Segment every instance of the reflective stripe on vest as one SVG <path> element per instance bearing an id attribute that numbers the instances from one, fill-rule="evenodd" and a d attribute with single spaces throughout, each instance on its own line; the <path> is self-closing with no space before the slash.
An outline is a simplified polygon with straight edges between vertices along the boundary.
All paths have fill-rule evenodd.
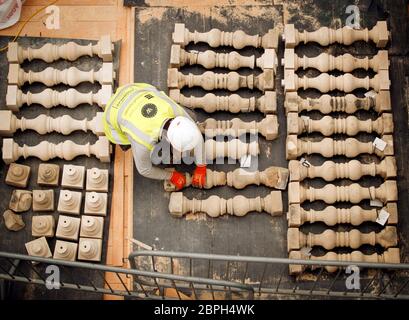
<path id="1" fill-rule="evenodd" d="M 137 90 L 132 94 L 128 97 L 119 110 L 117 115 L 117 119 L 118 123 L 121 128 L 127 129 L 132 132 L 135 136 L 139 137 L 145 145 L 152 145 L 153 139 L 133 125 L 129 120 L 123 118 L 123 113 L 130 104 L 135 97 L 146 91 L 147 90 Z"/>
<path id="2" fill-rule="evenodd" d="M 185 114 L 182 108 L 166 95 L 163 92 L 159 91 L 158 92 L 164 100 L 170 104 L 173 110 L 175 117 L 177 116 L 181 116 L 185 115 Z"/>
<path id="3" fill-rule="evenodd" d="M 115 103 L 122 95 L 125 91 L 136 85 L 131 83 L 131 85 L 127 85 L 119 89 L 121 90 L 115 94 L 108 103 L 105 110 L 105 114 L 104 118 L 105 122 L 104 126 L 104 130 L 107 137 L 111 142 L 118 144 L 130 144 L 130 143 L 126 136 L 122 131 L 119 126 L 116 120 L 116 114 L 114 117 L 114 121 L 110 121 L 113 115 L 112 112 L 112 107 Z M 115 122 L 116 126 L 112 123 Z M 132 91 L 128 92 L 131 93 Z"/>
<path id="4" fill-rule="evenodd" d="M 125 105 L 129 104 L 130 98 L 129 94 L 133 97 L 151 87 L 150 85 L 145 85 L 147 86 L 136 84 L 131 84 L 122 87 L 112 98 L 112 101 L 108 102 L 105 112 L 105 116 L 104 119 L 106 123 L 106 127 L 104 124 L 104 130 L 108 139 L 114 143 L 119 144 L 130 144 L 127 136 L 122 130 L 118 121 L 118 111 Z M 126 96 L 127 98 L 126 102 L 120 106 L 113 108 L 121 97 L 123 100 Z M 133 90 L 139 87 L 139 90 Z M 127 89 L 129 92 L 126 93 Z"/>
<path id="5" fill-rule="evenodd" d="M 115 143 L 129 144 L 128 135 L 132 137 L 137 142 L 152 150 L 159 137 L 161 127 L 166 119 L 170 119 L 180 115 L 185 116 L 184 109 L 164 94 L 164 93 L 149 85 L 144 85 L 132 84 L 122 88 L 108 104 L 106 111 L 105 119 L 108 127 L 106 131 L 112 131 L 110 136 L 107 132 L 107 137 Z M 144 114 L 143 108 L 148 105 L 150 99 L 153 99 L 152 104 L 157 107 L 151 121 L 149 116 L 150 108 L 144 110 L 149 114 Z M 152 93 L 151 97 L 146 96 L 147 93 Z"/>
<path id="6" fill-rule="evenodd" d="M 106 107 L 106 113 L 105 111 L 106 119 L 107 123 L 111 126 L 112 126 L 112 124 L 110 120 L 110 114 L 112 106 L 122 95 L 122 93 L 128 89 L 136 85 L 134 84 L 130 84 L 132 85 L 126 85 L 123 87 L 121 89 L 118 93 L 113 96 L 113 100 L 108 102 L 108 104 Z"/>
<path id="7" fill-rule="evenodd" d="M 155 143 L 159 140 L 160 130 L 164 122 L 167 120 L 175 117 L 174 107 L 164 99 L 160 92 L 153 88 L 145 88 L 143 94 L 139 93 L 124 103 L 122 105 L 118 113 L 118 121 L 122 130 L 130 135 L 134 140 L 152 150 Z M 176 116 L 180 113 L 176 108 Z"/>

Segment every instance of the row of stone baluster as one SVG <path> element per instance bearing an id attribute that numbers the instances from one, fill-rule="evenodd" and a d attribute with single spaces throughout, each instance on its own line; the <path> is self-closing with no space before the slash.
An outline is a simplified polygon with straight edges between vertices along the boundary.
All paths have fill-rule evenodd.
<path id="1" fill-rule="evenodd" d="M 282 82 L 285 94 L 285 108 L 287 116 L 286 156 L 289 161 L 290 180 L 288 190 L 289 200 L 287 244 L 290 259 L 299 259 L 351 261 L 400 263 L 396 225 L 398 221 L 396 177 L 397 173 L 393 147 L 393 122 L 391 108 L 388 52 L 382 49 L 373 57 L 358 58 L 348 53 L 337 57 L 324 53 L 314 57 L 298 56 L 294 48 L 301 43 L 316 42 L 324 46 L 334 43 L 349 45 L 358 40 L 373 41 L 380 48 L 386 47 L 389 36 L 385 22 L 379 22 L 372 30 L 355 30 L 346 27 L 336 30 L 322 28 L 314 32 L 299 31 L 292 25 L 286 25 L 283 36 L 286 48 L 282 62 L 284 66 L 284 78 Z M 339 232 L 329 229 L 319 234 L 307 233 L 301 230 L 301 226 L 318 222 L 331 227 L 341 224 L 352 225 L 352 230 Z M 366 222 L 378 223 L 386 226 L 379 232 L 364 233 L 355 228 Z M 379 186 L 363 186 L 356 182 L 365 176 L 380 177 L 385 181 Z M 373 110 L 380 116 L 375 120 L 362 120 L 352 114 L 359 110 Z M 366 254 L 357 250 L 363 245 L 382 246 L 385 250 L 383 254 Z M 303 98 L 298 95 L 297 90 L 313 88 L 324 94 L 317 98 Z M 296 74 L 297 69 L 315 69 L 322 73 L 318 77 L 310 78 L 306 76 L 300 77 Z M 373 77 L 358 78 L 349 73 L 356 69 L 373 70 L 377 74 Z M 372 141 L 364 142 L 353 137 L 362 132 L 372 134 L 381 139 L 380 143 Z M 362 154 L 372 154 L 382 159 L 380 161 L 364 162 L 354 158 Z M 326 204 L 323 210 L 305 209 L 305 203 L 319 201 Z M 321 179 L 328 183 L 322 188 L 312 187 L 308 179 Z M 290 265 L 290 274 L 302 273 L 308 266 Z M 317 256 L 310 252 L 315 246 L 324 248 L 328 252 L 323 256 Z M 326 159 L 323 163 L 314 163 L 307 155 L 318 154 Z M 299 135 L 317 133 L 325 136 L 320 140 L 299 137 Z M 359 88 L 370 90 L 363 98 L 350 93 Z M 352 252 L 345 254 L 332 250 L 343 247 L 350 248 Z M 326 93 L 335 90 L 346 92 L 343 96 L 332 96 Z M 347 160 L 341 163 L 328 159 L 337 156 L 344 156 Z M 351 182 L 341 185 L 331 183 L 338 179 L 347 179 Z M 318 119 L 311 117 L 310 111 L 319 111 L 323 116 Z M 336 70 L 346 73 L 337 77 L 326 72 Z M 325 266 L 326 271 L 333 272 L 339 269 L 334 266 Z M 370 209 L 361 206 L 361 201 L 370 201 Z M 341 207 L 339 203 L 349 203 L 349 207 Z M 333 138 L 337 134 L 342 134 L 344 138 Z M 334 117 L 334 113 L 341 113 Z"/>
<path id="2" fill-rule="evenodd" d="M 168 71 L 168 86 L 171 98 L 180 104 L 191 109 L 201 108 L 207 112 L 226 111 L 233 113 L 242 112 L 250 112 L 258 110 L 264 113 L 276 113 L 275 79 L 278 63 L 276 51 L 278 47 L 278 34 L 275 29 L 271 29 L 264 35 L 249 35 L 240 30 L 233 32 L 227 32 L 217 29 L 213 29 L 208 32 L 189 31 L 184 24 L 177 23 L 172 36 L 173 42 L 170 58 L 170 67 Z M 185 87 L 200 87 L 207 91 L 221 89 L 233 92 L 243 87 L 251 90 L 258 89 L 264 93 L 261 97 L 244 98 L 235 93 L 225 96 L 209 93 L 202 97 L 185 96 L 179 91 Z M 200 52 L 192 50 L 188 51 L 184 47 L 191 43 L 205 43 L 211 48 L 223 47 L 228 46 L 238 50 L 245 47 L 264 48 L 264 53 L 256 59 L 256 55 L 245 56 L 236 51 L 232 51 L 228 53 L 218 53 L 212 50 Z M 181 72 L 180 68 L 187 65 L 200 65 L 207 69 L 222 68 L 228 69 L 229 73 L 220 73 L 208 71 L 198 75 L 190 73 L 186 74 Z M 263 72 L 259 75 L 242 75 L 235 70 L 242 68 L 256 69 L 261 68 Z"/>
<path id="3" fill-rule="evenodd" d="M 105 35 L 95 44 L 82 45 L 71 41 L 63 44 L 55 44 L 47 43 L 39 48 L 25 47 L 16 42 L 11 42 L 8 48 L 7 57 L 9 62 L 8 83 L 6 98 L 6 110 L 1 110 L 0 115 L 3 120 L 3 124 L 0 128 L 0 136 L 13 137 L 16 131 L 35 131 L 39 134 L 57 133 L 68 135 L 75 131 L 89 131 L 100 137 L 97 144 L 76 145 L 70 140 L 66 140 L 57 145 L 45 141 L 35 146 L 19 145 L 11 138 L 3 139 L 2 159 L 8 164 L 18 160 L 22 157 L 37 157 L 45 161 L 55 158 L 61 158 L 69 161 L 80 155 L 96 155 L 101 161 L 110 162 L 111 148 L 102 128 L 102 112 L 98 112 L 91 121 L 86 118 L 79 121 L 68 114 L 55 118 L 48 115 L 42 114 L 30 119 L 17 115 L 23 107 L 38 104 L 47 109 L 62 106 L 72 109 L 82 104 L 97 105 L 103 109 L 112 95 L 114 82 L 116 75 L 113 65 L 113 58 L 114 46 L 109 35 Z M 39 72 L 35 72 L 22 67 L 21 64 L 26 61 L 42 60 L 49 64 L 58 60 L 75 61 L 84 56 L 95 57 L 102 60 L 102 67 L 98 70 L 83 71 L 74 66 L 61 70 L 50 66 Z M 74 87 L 85 82 L 96 84 L 101 88 L 96 92 L 81 92 Z M 41 83 L 48 87 L 39 93 L 35 93 L 29 90 L 25 92 L 21 88 L 24 84 Z M 49 88 L 59 84 L 64 84 L 71 87 L 62 91 Z"/>

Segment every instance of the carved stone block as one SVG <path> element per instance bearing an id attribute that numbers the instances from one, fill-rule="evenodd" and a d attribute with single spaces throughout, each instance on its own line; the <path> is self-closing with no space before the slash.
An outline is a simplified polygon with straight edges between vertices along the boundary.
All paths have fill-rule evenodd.
<path id="1" fill-rule="evenodd" d="M 56 244 L 55 245 L 53 258 L 56 259 L 70 261 L 75 261 L 77 256 L 77 252 L 78 244 L 76 243 L 65 241 L 60 240 L 56 240 Z"/>
<path id="2" fill-rule="evenodd" d="M 31 208 L 32 202 L 32 192 L 30 191 L 24 190 L 20 190 L 16 189 L 18 190 L 13 190 L 9 204 L 9 208 L 15 212 L 23 212 L 27 211 Z"/>
<path id="3" fill-rule="evenodd" d="M 39 165 L 38 172 L 38 177 L 37 182 L 39 185 L 46 186 L 58 186 L 59 182 L 60 169 L 59 165 L 55 164 L 42 163 Z"/>
<path id="4" fill-rule="evenodd" d="M 247 46 L 250 46 L 258 48 L 271 48 L 278 49 L 278 32 L 274 29 L 269 29 L 267 34 L 263 36 L 257 35 L 248 35 L 241 30 L 237 30 L 234 32 L 227 32 L 214 28 L 207 32 L 202 33 L 196 31 L 192 32 L 187 29 L 183 23 L 176 23 L 172 38 L 173 42 L 183 47 L 192 42 L 197 43 L 205 42 L 206 43 L 213 48 L 221 46 L 231 46 L 237 49 L 241 49 Z"/>
<path id="5" fill-rule="evenodd" d="M 213 160 L 217 158 L 228 158 L 237 160 L 244 156 L 250 155 L 251 156 L 257 156 L 259 153 L 259 145 L 257 141 L 253 141 L 249 143 L 245 143 L 238 139 L 233 139 L 227 142 L 223 141 L 218 141 L 211 139 L 205 140 L 205 151 L 206 159 L 209 161 Z"/>
<path id="6" fill-rule="evenodd" d="M 55 118 L 42 114 L 33 119 L 28 119 L 23 117 L 18 118 L 9 110 L 0 110 L 0 118 L 4 120 L 0 125 L 0 136 L 12 136 L 17 130 L 21 130 L 23 132 L 27 130 L 33 130 L 42 135 L 49 133 L 55 132 L 68 135 L 75 131 L 85 131 L 83 132 L 91 131 L 98 136 L 104 135 L 103 122 L 102 118 L 103 116 L 103 112 L 98 112 L 94 118 L 90 120 L 87 119 L 77 120 L 68 115 L 64 115 L 60 117 Z"/>
<path id="7" fill-rule="evenodd" d="M 7 89 L 6 101 L 6 105 L 9 110 L 16 112 L 25 104 L 29 106 L 33 104 L 39 104 L 48 109 L 61 105 L 70 108 L 74 108 L 82 104 L 95 104 L 104 109 L 112 94 L 112 85 L 102 85 L 101 89 L 96 93 L 90 92 L 84 93 L 72 88 L 63 91 L 59 91 L 48 88 L 39 93 L 33 93 L 29 91 L 27 93 L 23 93 L 16 85 L 9 85 Z"/>
<path id="8" fill-rule="evenodd" d="M 61 190 L 58 205 L 58 209 L 57 207 L 58 212 L 72 214 L 79 215 L 80 213 L 81 204 L 82 196 L 81 192 L 77 192 L 68 190 Z"/>
<path id="9" fill-rule="evenodd" d="M 237 189 L 242 189 L 251 184 L 260 185 L 264 185 L 268 187 L 282 190 L 286 190 L 289 173 L 288 169 L 279 167 L 271 166 L 262 171 L 251 171 L 239 168 L 227 173 L 227 185 L 233 187 Z"/>
<path id="10" fill-rule="evenodd" d="M 20 188 L 26 188 L 27 186 L 30 175 L 31 168 L 29 166 L 13 163 L 11 163 L 8 170 L 5 180 L 6 184 Z"/>
<path id="11" fill-rule="evenodd" d="M 275 74 L 276 74 L 276 70 L 278 66 L 278 60 L 276 52 L 274 49 L 266 49 L 262 55 L 261 56 L 261 57 L 256 59 L 256 66 L 264 70 L 267 69 L 274 69 Z"/>
<path id="12" fill-rule="evenodd" d="M 208 93 L 202 97 L 196 97 L 192 96 L 188 97 L 181 94 L 179 89 L 171 89 L 169 92 L 169 96 L 176 102 L 190 109 L 202 109 L 208 113 L 212 113 L 216 111 L 227 111 L 231 113 L 246 112 L 252 112 L 256 110 L 266 114 L 272 113 L 276 113 L 277 109 L 276 98 L 276 93 L 273 91 L 265 91 L 261 97 L 257 99 L 255 97 L 247 98 L 242 98 L 237 94 L 233 94 L 226 96 L 218 96 L 212 93 Z"/>
<path id="13" fill-rule="evenodd" d="M 278 132 L 279 124 L 278 126 L 277 116 L 273 115 L 267 115 L 264 119 L 258 122 L 257 121 L 245 122 L 237 118 L 230 120 L 216 120 L 212 118 L 208 118 L 203 122 L 199 124 L 199 129 L 208 137 L 212 138 L 219 135 L 226 136 L 238 137 L 244 134 L 249 133 L 255 134 L 259 133 L 264 136 L 268 140 L 273 140 L 278 137 Z"/>
<path id="14" fill-rule="evenodd" d="M 376 209 L 364 209 L 358 206 L 353 206 L 349 208 L 337 208 L 333 206 L 329 206 L 320 211 L 314 210 L 313 209 L 307 210 L 303 209 L 300 204 L 290 204 L 287 216 L 289 227 L 298 227 L 306 223 L 322 222 L 329 226 L 333 226 L 337 224 L 350 224 L 356 226 L 358 226 L 365 222 L 376 222 L 379 214 L 380 210 Z M 393 225 L 398 223 L 398 212 L 396 203 L 387 203 L 383 210 L 387 211 L 390 215 L 387 222 L 388 225 Z"/>
<path id="15" fill-rule="evenodd" d="M 315 57 L 300 56 L 296 55 L 294 49 L 285 49 L 284 58 L 282 59 L 282 63 L 286 69 L 293 69 L 293 70 L 313 68 L 318 70 L 321 72 L 326 72 L 334 70 L 338 70 L 344 72 L 349 73 L 356 69 L 362 69 L 367 70 L 371 69 L 376 72 L 380 70 L 388 70 L 390 64 L 387 50 L 380 50 L 377 55 L 371 58 L 366 57 L 360 58 L 355 57 L 348 53 L 340 56 L 333 56 L 326 53 L 322 53 Z"/>
<path id="16" fill-rule="evenodd" d="M 309 155 L 317 153 L 326 158 L 331 158 L 337 155 L 343 155 L 349 158 L 353 158 L 361 154 L 374 154 L 381 157 L 394 155 L 393 135 L 385 135 L 380 138 L 387 143 L 386 148 L 382 151 L 374 147 L 372 142 L 362 142 L 353 138 L 349 138 L 340 140 L 336 140 L 329 138 L 325 138 L 320 141 L 308 141 L 303 139 L 299 139 L 296 135 L 287 135 L 286 148 L 287 159 L 290 160 L 296 159 L 305 154 Z"/>
<path id="17" fill-rule="evenodd" d="M 80 237 L 91 238 L 95 238 L 102 239 L 103 235 L 104 218 L 102 217 L 90 216 L 82 215 L 81 220 Z"/>
<path id="18" fill-rule="evenodd" d="M 12 139 L 8 138 L 3 140 L 2 155 L 3 153 L 3 161 L 7 164 L 14 162 L 21 157 L 27 158 L 32 156 L 40 159 L 43 161 L 47 161 L 51 159 L 58 158 L 70 161 L 77 157 L 82 155 L 85 156 L 95 155 L 101 162 L 110 162 L 110 155 L 112 152 L 112 147 L 109 141 L 106 137 L 99 137 L 96 143 L 92 145 L 88 143 L 84 145 L 79 145 L 69 140 L 55 144 L 51 143 L 47 141 L 43 141 L 35 146 L 28 146 L 26 145 L 20 146 Z"/>
<path id="19" fill-rule="evenodd" d="M 281 215 L 283 209 L 282 204 L 281 191 L 273 191 L 265 197 L 247 198 L 241 195 L 228 199 L 224 199 L 214 195 L 205 200 L 194 199 L 190 200 L 183 196 L 183 192 L 173 192 L 171 195 L 169 205 L 169 211 L 172 216 L 177 217 L 181 217 L 188 213 L 205 213 L 211 217 L 215 218 L 227 214 L 237 216 L 244 216 L 248 213 L 253 211 L 258 212 L 266 212 L 273 216 Z"/>
<path id="20" fill-rule="evenodd" d="M 296 92 L 286 92 L 284 105 L 287 113 L 292 112 L 300 113 L 304 110 L 308 111 L 317 110 L 324 114 L 328 114 L 332 112 L 344 112 L 350 114 L 354 113 L 359 110 L 374 110 L 379 113 L 391 111 L 391 102 L 390 91 L 385 90 L 378 93 L 375 93 L 364 98 L 359 98 L 352 94 L 347 94 L 344 96 L 340 96 L 334 97 L 327 94 L 322 95 L 317 99 L 308 98 L 304 99 L 298 96 Z"/>
<path id="21" fill-rule="evenodd" d="M 298 228 L 289 228 L 287 234 L 288 248 L 288 252 L 294 250 L 298 250 L 304 247 L 309 247 L 320 246 L 328 250 L 338 247 L 349 247 L 353 249 L 357 249 L 363 245 L 368 244 L 374 246 L 378 244 L 385 248 L 397 246 L 397 241 L 398 239 L 396 227 L 387 226 L 385 229 L 377 233 L 373 232 L 367 233 L 363 233 L 356 229 L 354 229 L 348 232 L 336 232 L 332 230 L 327 230 L 320 234 L 314 234 L 310 233 L 306 234 L 300 232 Z"/>
<path id="22" fill-rule="evenodd" d="M 72 67 L 62 70 L 49 67 L 40 72 L 36 72 L 30 71 L 26 72 L 21 68 L 19 64 L 10 64 L 8 76 L 8 85 L 16 85 L 20 87 L 27 83 L 31 84 L 37 82 L 45 84 L 48 88 L 58 84 L 65 84 L 69 86 L 74 87 L 83 82 L 97 83 L 102 84 L 112 84 L 115 77 L 115 74 L 112 63 L 104 63 L 101 69 L 97 71 L 92 70 L 88 71 L 82 71 L 75 67 Z"/>
<path id="23" fill-rule="evenodd" d="M 11 63 L 21 63 L 27 60 L 31 61 L 35 59 L 40 59 L 48 63 L 50 63 L 62 59 L 73 61 L 77 60 L 80 56 L 97 56 L 105 62 L 111 62 L 114 48 L 114 46 L 109 35 L 105 35 L 100 38 L 97 44 L 80 45 L 71 41 L 65 44 L 59 45 L 48 43 L 40 48 L 23 48 L 16 42 L 10 42 L 7 54 L 8 61 Z"/>
<path id="24" fill-rule="evenodd" d="M 11 210 L 7 210 L 3 213 L 4 223 L 6 228 L 11 231 L 18 231 L 24 228 L 25 224 L 21 215 L 17 214 L 16 214 Z"/>
<path id="25" fill-rule="evenodd" d="M 78 189 L 82 190 L 84 188 L 85 172 L 85 167 L 83 166 L 69 165 L 64 165 L 63 168 L 63 172 L 61 186 L 67 188 Z"/>
<path id="26" fill-rule="evenodd" d="M 56 233 L 56 237 L 61 239 L 77 241 L 78 239 L 80 227 L 80 223 L 81 219 L 63 215 L 60 215 L 59 218 Z"/>
<path id="27" fill-rule="evenodd" d="M 353 251 L 350 253 L 344 253 L 340 254 L 335 252 L 329 252 L 322 256 L 311 256 L 303 254 L 302 251 L 292 251 L 288 254 L 290 259 L 302 259 L 322 261 L 339 261 L 343 262 L 347 261 L 356 262 L 381 263 L 385 263 L 400 264 L 400 257 L 399 248 L 389 248 L 381 254 L 374 253 L 369 255 L 365 254 L 360 251 Z M 309 265 L 311 266 L 301 265 L 289 265 L 289 271 L 291 275 L 300 273 L 305 271 L 307 267 L 313 270 L 320 268 L 319 266 Z M 324 266 L 325 270 L 329 272 L 336 272 L 339 268 L 336 266 Z"/>
<path id="28" fill-rule="evenodd" d="M 40 215 L 38 216 L 33 216 L 32 219 L 32 236 L 35 237 L 43 237 L 41 236 L 50 237 L 54 237 L 55 231 L 55 220 L 53 216 L 51 215 Z"/>
<path id="29" fill-rule="evenodd" d="M 94 261 L 101 261 L 102 245 L 102 240 L 100 239 L 82 238 L 80 238 L 79 243 L 78 258 L 79 260 Z"/>
<path id="30" fill-rule="evenodd" d="M 109 173 L 107 169 L 91 168 L 93 169 L 87 169 L 86 184 L 86 190 L 89 191 L 95 191 L 108 192 L 109 184 Z"/>
<path id="31" fill-rule="evenodd" d="M 390 86 L 389 74 L 388 70 L 381 70 L 372 78 L 367 77 L 363 78 L 354 77 L 352 74 L 348 73 L 338 76 L 334 76 L 327 73 L 321 73 L 319 76 L 310 78 L 306 76 L 300 77 L 295 73 L 293 69 L 286 69 L 282 85 L 286 93 L 296 91 L 300 89 L 306 90 L 311 88 L 316 89 L 323 93 L 326 93 L 335 90 L 337 90 L 349 93 L 359 88 L 363 88 L 367 90 L 373 89 L 376 93 L 385 90 L 389 90 Z"/>
<path id="32" fill-rule="evenodd" d="M 204 189 L 210 189 L 216 186 L 222 186 L 227 185 L 238 189 L 242 189 L 251 184 L 261 185 L 282 190 L 286 190 L 289 173 L 289 170 L 285 168 L 271 166 L 262 171 L 251 171 L 240 168 L 230 172 L 223 172 L 207 169 L 206 178 Z M 176 191 L 175 186 L 168 180 L 164 180 L 164 190 L 170 192 Z M 186 176 L 186 183 L 185 187 L 191 186 L 191 175 L 187 173 Z M 175 169 L 171 169 L 172 172 Z"/>
<path id="33" fill-rule="evenodd" d="M 387 44 L 389 40 L 390 34 L 388 30 L 387 23 L 386 21 L 378 21 L 372 29 L 366 29 L 356 30 L 348 26 L 338 29 L 331 29 L 327 27 L 322 27 L 317 30 L 312 32 L 302 31 L 298 31 L 293 24 L 286 24 L 284 28 L 284 33 L 282 37 L 285 41 L 285 48 L 294 48 L 301 43 L 315 42 L 323 46 L 327 46 L 334 43 L 338 43 L 346 45 L 350 45 L 356 41 L 364 41 L 366 42 L 373 41 L 378 48 L 384 48 Z"/>
<path id="34" fill-rule="evenodd" d="M 207 69 L 213 69 L 217 67 L 224 68 L 231 70 L 236 70 L 243 67 L 254 69 L 256 60 L 254 55 L 249 57 L 240 55 L 238 52 L 233 51 L 229 53 L 216 53 L 215 51 L 207 50 L 203 52 L 193 51 L 187 51 L 178 45 L 174 44 L 171 48 L 171 55 L 170 64 L 172 68 L 179 68 L 186 65 L 194 65 L 198 64 L 202 66 Z"/>
<path id="35" fill-rule="evenodd" d="M 372 200 L 376 199 L 386 204 L 388 202 L 396 202 L 398 199 L 398 194 L 396 181 L 388 180 L 378 187 L 371 186 L 369 187 L 363 187 L 356 183 L 346 186 L 336 186 L 332 184 L 328 184 L 323 187 L 318 189 L 305 185 L 301 184 L 298 182 L 290 182 L 288 191 L 289 201 L 290 204 L 301 203 L 308 201 L 312 202 L 313 201 L 321 200 L 328 204 L 332 204 L 336 202 L 350 202 L 354 204 L 360 203 L 363 200 Z"/>
<path id="36" fill-rule="evenodd" d="M 245 56 L 241 55 L 237 52 L 233 51 L 229 53 L 217 53 L 211 50 L 207 50 L 203 52 L 193 51 L 187 51 L 174 43 L 171 48 L 171 53 L 170 66 L 173 68 L 179 68 L 186 65 L 193 65 L 197 64 L 201 65 L 207 69 L 222 68 L 226 68 L 230 70 L 236 70 L 245 67 L 253 69 L 257 66 L 262 69 L 273 69 L 275 73 L 278 63 L 276 53 L 274 49 L 266 49 L 262 56 L 256 59 L 254 55 L 250 56 Z"/>
<path id="37" fill-rule="evenodd" d="M 388 113 L 384 113 L 375 120 L 367 119 L 369 120 L 359 120 L 356 116 L 351 116 L 340 118 L 341 117 L 334 118 L 330 116 L 325 116 L 318 120 L 314 120 L 307 116 L 298 116 L 298 113 L 291 112 L 287 114 L 287 134 L 295 134 L 299 135 L 306 132 L 306 133 L 319 132 L 326 136 L 330 136 L 336 134 L 345 134 L 349 136 L 356 136 L 359 132 L 376 133 L 379 135 L 388 134 L 392 134 L 394 127 L 392 114 Z"/>
<path id="38" fill-rule="evenodd" d="M 394 178 L 397 176 L 397 167 L 395 158 L 391 156 L 387 156 L 379 163 L 371 162 L 373 163 L 362 163 L 357 160 L 352 160 L 342 163 L 337 163 L 330 161 L 325 161 L 321 166 L 316 166 L 309 164 L 304 166 L 299 160 L 292 160 L 289 162 L 290 178 L 291 181 L 303 181 L 304 179 L 322 178 L 326 181 L 332 181 L 338 179 L 345 179 L 358 180 L 364 176 L 374 176 L 379 175 L 385 179 Z"/>
<path id="39" fill-rule="evenodd" d="M 187 74 L 180 73 L 175 67 L 168 70 L 168 87 L 172 89 L 180 89 L 186 86 L 190 88 L 198 86 L 208 91 L 218 89 L 225 89 L 231 91 L 236 91 L 241 88 L 258 89 L 262 91 L 270 90 L 274 90 L 275 86 L 275 78 L 273 69 L 265 69 L 263 73 L 257 76 L 251 75 L 245 76 L 233 71 L 226 74 L 207 71 L 200 75 L 195 75 L 191 73 Z"/>
<path id="40" fill-rule="evenodd" d="M 97 215 L 106 216 L 107 212 L 107 193 L 87 192 L 86 191 L 85 200 L 84 214 Z"/>
<path id="41" fill-rule="evenodd" d="M 26 243 L 25 245 L 28 255 L 33 256 L 39 257 L 50 258 L 52 257 L 51 251 L 45 237 L 41 237 L 41 238 L 36 239 Z"/>
<path id="42" fill-rule="evenodd" d="M 54 211 L 54 190 L 50 189 L 51 190 L 33 190 L 33 211 Z"/>

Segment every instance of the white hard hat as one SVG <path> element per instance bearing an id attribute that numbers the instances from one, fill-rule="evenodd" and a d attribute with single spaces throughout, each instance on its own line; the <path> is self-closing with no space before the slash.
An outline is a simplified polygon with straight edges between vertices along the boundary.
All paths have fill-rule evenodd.
<path id="1" fill-rule="evenodd" d="M 0 30 L 5 29 L 15 24 L 19 21 L 22 7 L 22 3 L 25 1 L 19 0 L 0 0 Z"/>
<path id="2" fill-rule="evenodd" d="M 194 122 L 188 118 L 181 116 L 176 116 L 171 122 L 168 129 L 167 133 L 167 137 L 172 146 L 178 151 L 182 152 L 194 149 L 200 142 L 203 139 L 200 130 Z"/>

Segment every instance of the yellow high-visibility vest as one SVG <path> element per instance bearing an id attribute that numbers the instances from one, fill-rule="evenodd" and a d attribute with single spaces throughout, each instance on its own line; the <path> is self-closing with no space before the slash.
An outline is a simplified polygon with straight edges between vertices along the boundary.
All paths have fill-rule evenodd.
<path id="1" fill-rule="evenodd" d="M 111 97 L 106 106 L 104 113 L 104 130 L 107 137 L 110 141 L 116 144 L 129 145 L 130 143 L 128 136 L 152 151 L 155 143 L 159 141 L 160 129 L 165 121 L 185 114 L 182 108 L 171 99 L 151 85 L 142 83 L 137 83 L 124 86 L 118 88 L 115 94 Z"/>

